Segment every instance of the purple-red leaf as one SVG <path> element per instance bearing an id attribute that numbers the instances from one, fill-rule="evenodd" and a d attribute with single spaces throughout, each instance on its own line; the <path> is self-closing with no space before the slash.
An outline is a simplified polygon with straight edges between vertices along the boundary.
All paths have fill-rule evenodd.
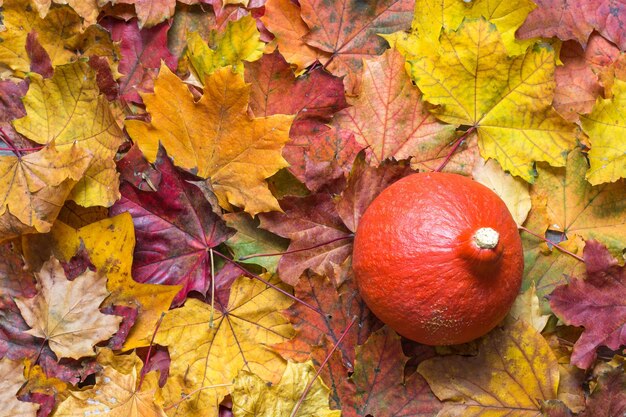
<path id="1" fill-rule="evenodd" d="M 596 349 L 600 346 L 606 346 L 612 349 L 618 349 L 620 345 L 626 344 L 626 267 L 620 267 L 617 262 L 610 254 L 606 247 L 596 241 L 588 240 L 584 250 L 584 259 L 587 270 L 586 279 L 572 279 L 569 284 L 557 287 L 549 297 L 552 310 L 558 316 L 567 324 L 582 326 L 586 329 L 574 346 L 571 358 L 571 363 L 582 368 L 587 368 L 591 366 L 596 356 Z"/>
<path id="2" fill-rule="evenodd" d="M 603 373 L 598 377 L 597 384 L 591 394 L 587 399 L 586 409 L 580 415 L 580 417 L 603 417 L 622 416 L 626 415 L 626 374 L 622 365 Z"/>
<path id="3" fill-rule="evenodd" d="M 162 61 L 172 70 L 176 69 L 177 61 L 167 48 L 167 33 L 169 26 L 167 22 L 148 28 L 139 29 L 137 20 L 133 19 L 127 22 L 113 19 L 105 19 L 100 24 L 110 32 L 112 40 L 119 43 L 122 56 L 119 65 L 119 72 L 123 74 L 119 82 L 120 97 L 125 100 L 133 102 L 142 102 L 138 92 L 152 92 L 155 78 Z"/>
<path id="4" fill-rule="evenodd" d="M 278 265 L 278 273 L 281 280 L 291 285 L 295 285 L 304 271 L 309 268 L 319 274 L 334 277 L 334 267 L 345 262 L 352 252 L 352 234 L 344 225 L 340 217 L 330 194 L 320 193 L 301 198 L 288 197 L 280 201 L 284 213 L 274 212 L 260 214 L 261 227 L 274 233 L 292 240 L 286 252 L 298 251 L 282 255 Z"/>
<path id="5" fill-rule="evenodd" d="M 22 81 L 17 84 L 10 80 L 0 80 L 0 123 L 9 121 L 23 117 L 26 115 L 26 111 L 22 102 L 21 97 L 25 95 L 28 90 L 28 84 L 26 81 Z"/>
<path id="6" fill-rule="evenodd" d="M 134 280 L 144 283 L 175 285 L 182 285 L 183 289 L 176 296 L 173 303 L 177 305 L 182 303 L 190 291 L 196 291 L 204 295 L 209 288 L 211 280 L 211 263 L 209 251 L 227 239 L 232 233 L 215 212 L 198 187 L 188 182 L 185 174 L 176 170 L 164 152 L 160 152 L 155 165 L 161 173 L 161 181 L 157 192 L 142 191 L 124 181 L 120 188 L 122 199 L 111 208 L 113 216 L 127 211 L 133 216 L 137 243 L 135 249 L 132 271 Z"/>

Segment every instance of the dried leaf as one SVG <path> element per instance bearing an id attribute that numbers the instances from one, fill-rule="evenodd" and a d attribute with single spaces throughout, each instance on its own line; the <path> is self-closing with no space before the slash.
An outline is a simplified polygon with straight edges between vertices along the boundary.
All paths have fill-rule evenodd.
<path id="1" fill-rule="evenodd" d="M 611 370 L 605 372 L 599 375 L 596 386 L 587 399 L 587 405 L 585 410 L 579 417 L 618 416 L 626 414 L 626 374 L 622 365 Z"/>
<path id="2" fill-rule="evenodd" d="M 536 290 L 534 282 L 532 282 L 530 287 L 516 298 L 510 312 L 511 316 L 519 320 L 524 320 L 534 328 L 537 332 L 541 332 L 547 324 L 550 315 L 542 315 L 541 312 Z"/>
<path id="3" fill-rule="evenodd" d="M 221 205 L 227 208 L 232 204 L 243 208 L 252 215 L 262 211 L 279 210 L 278 203 L 268 190 L 264 180 L 288 164 L 279 154 L 288 138 L 287 133 L 293 116 L 277 115 L 264 118 L 250 119 L 246 113 L 249 90 L 242 77 L 225 68 L 218 70 L 206 79 L 204 96 L 196 102 L 187 88 L 166 66 L 162 65 L 159 76 L 155 82 L 155 93 L 141 95 L 152 118 L 151 124 L 135 120 L 126 120 L 126 127 L 129 134 L 138 144 L 149 161 L 155 162 L 160 142 L 178 166 L 188 170 L 193 170 L 202 178 L 209 178 Z"/>
<path id="4" fill-rule="evenodd" d="M 542 401 L 556 399 L 559 377 L 557 360 L 547 343 L 537 331 L 524 321 L 517 321 L 504 328 L 496 328 L 483 339 L 479 347 L 479 355 L 474 357 L 450 356 L 438 357 L 424 361 L 418 367 L 418 372 L 423 375 L 438 398 L 446 402 L 440 415 L 463 416 L 504 416 L 535 417 L 540 416 Z"/>
<path id="5" fill-rule="evenodd" d="M 33 403 L 20 401 L 16 396 L 17 392 L 26 380 L 23 374 L 23 366 L 21 362 L 10 360 L 4 357 L 0 362 L 0 416 L 7 417 L 33 417 L 37 416 L 38 405 Z"/>
<path id="6" fill-rule="evenodd" d="M 92 154 L 93 159 L 83 178 L 73 189 L 69 198 L 84 206 L 98 205 L 109 206 L 119 198 L 118 177 L 113 159 L 122 141 L 122 133 L 116 122 L 105 97 L 99 94 L 94 72 L 85 62 L 76 62 L 68 65 L 56 66 L 53 78 L 44 80 L 39 77 L 33 76 L 29 90 L 23 100 L 28 115 L 13 122 L 17 131 L 35 142 L 43 144 L 54 143 L 58 151 L 67 151 L 76 146 Z"/>
<path id="7" fill-rule="evenodd" d="M 618 265 L 606 248 L 598 242 L 591 240 L 586 243 L 584 251 L 584 257 L 587 270 L 586 279 L 573 279 L 566 285 L 561 286 L 555 289 L 550 296 L 550 304 L 553 310 L 562 320 L 568 324 L 585 327 L 585 330 L 574 346 L 571 359 L 571 363 L 584 369 L 589 368 L 595 358 L 596 349 L 602 345 L 617 350 L 621 344 L 626 344 L 626 325 L 625 302 L 626 268 Z"/>
<path id="8" fill-rule="evenodd" d="M 293 362 L 288 362 L 279 384 L 268 386 L 263 380 L 254 374 L 245 370 L 239 373 L 234 382 L 231 394 L 233 399 L 233 413 L 235 417 L 270 417 L 281 416 L 306 417 L 340 417 L 341 411 L 328 409 L 328 388 L 318 376 L 315 380 L 303 401 L 299 403 L 300 398 L 311 381 L 317 374 L 311 362 L 297 364 Z M 297 403 L 299 407 L 297 413 L 292 414 Z"/>
<path id="9" fill-rule="evenodd" d="M 81 357 L 95 355 L 93 348 L 95 344 L 112 336 L 118 329 L 121 317 L 101 314 L 98 307 L 109 294 L 106 288 L 106 275 L 87 270 L 72 281 L 68 281 L 58 260 L 51 258 L 36 275 L 39 292 L 34 298 L 16 298 L 15 301 L 28 325 L 33 328 L 26 333 L 46 340 L 51 348 L 59 358 L 66 357 L 77 359 Z"/>

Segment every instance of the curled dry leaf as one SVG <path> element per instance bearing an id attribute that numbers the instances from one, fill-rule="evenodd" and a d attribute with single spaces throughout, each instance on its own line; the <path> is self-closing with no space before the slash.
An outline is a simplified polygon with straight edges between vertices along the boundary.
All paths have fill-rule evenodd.
<path id="1" fill-rule="evenodd" d="M 109 294 L 106 288 L 106 275 L 87 270 L 72 281 L 68 281 L 58 260 L 51 258 L 36 275 L 39 293 L 32 298 L 15 298 L 16 302 L 24 319 L 32 329 L 26 332 L 34 336 L 45 339 L 51 348 L 59 358 L 67 357 L 77 359 L 81 357 L 95 355 L 93 348 L 95 344 L 112 336 L 118 329 L 121 317 L 101 314 L 98 307 Z"/>

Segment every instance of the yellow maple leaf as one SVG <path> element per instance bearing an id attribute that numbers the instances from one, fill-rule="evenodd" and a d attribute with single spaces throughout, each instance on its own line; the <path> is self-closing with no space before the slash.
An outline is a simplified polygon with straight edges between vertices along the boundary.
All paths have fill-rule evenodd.
<path id="1" fill-rule="evenodd" d="M 438 357 L 424 361 L 418 367 L 418 372 L 424 377 L 435 394 L 445 404 L 439 415 L 484 417 L 501 417 L 514 415 L 521 417 L 535 417 L 540 415 L 543 401 L 557 398 L 557 390 L 559 383 L 559 372 L 557 359 L 546 341 L 533 327 L 521 319 L 503 328 L 496 328 L 481 341 L 478 355 L 474 357 L 458 356 Z"/>
<path id="2" fill-rule="evenodd" d="M 96 343 L 109 338 L 117 331 L 122 318 L 118 316 L 101 314 L 99 310 L 100 304 L 109 294 L 106 288 L 106 274 L 87 270 L 73 280 L 68 281 L 58 260 L 51 258 L 35 276 L 37 280 L 38 292 L 34 298 L 14 298 L 25 321 L 32 328 L 25 332 L 46 340 L 50 347 L 59 358 L 67 357 L 77 359 L 82 357 L 96 355 L 92 348 Z"/>
<path id="3" fill-rule="evenodd" d="M 59 152 L 78 146 L 93 155 L 92 161 L 84 176 L 72 191 L 69 198 L 84 206 L 98 205 L 110 207 L 119 197 L 119 182 L 114 159 L 117 150 L 123 140 L 121 130 L 116 122 L 105 97 L 99 93 L 94 73 L 87 63 L 80 61 L 71 64 L 56 66 L 52 79 L 43 79 L 36 74 L 32 76 L 29 89 L 23 100 L 27 115 L 13 122 L 17 131 L 32 140 L 41 144 L 54 143 Z"/>
<path id="4" fill-rule="evenodd" d="M 456 30 L 465 18 L 484 18 L 495 25 L 501 35 L 504 46 L 510 56 L 518 55 L 525 52 L 529 46 L 534 43 L 536 39 L 519 40 L 515 39 L 515 32 L 524 22 L 529 12 L 536 7 L 532 1 L 526 0 L 515 0 L 506 2 L 501 0 L 478 0 L 470 2 L 463 2 L 456 0 L 417 0 L 415 7 L 415 11 L 410 33 L 398 32 L 388 35 L 381 35 L 409 59 L 425 54 L 430 54 L 433 49 L 437 47 L 442 30 Z"/>
<path id="5" fill-rule="evenodd" d="M 35 417 L 39 408 L 38 404 L 18 400 L 16 395 L 20 388 L 26 380 L 23 374 L 24 365 L 20 362 L 11 360 L 3 357 L 0 361 L 0 416 Z"/>
<path id="6" fill-rule="evenodd" d="M 244 83 L 243 76 L 225 68 L 219 69 L 206 78 L 204 96 L 196 102 L 185 84 L 163 64 L 154 87 L 155 94 L 141 94 L 151 118 L 151 123 L 127 119 L 125 128 L 150 162 L 155 162 L 160 142 L 176 165 L 209 179 L 222 207 L 230 208 L 230 204 L 241 207 L 252 215 L 265 211 L 280 210 L 278 203 L 269 190 L 264 180 L 288 164 L 281 155 L 282 148 L 288 140 L 288 134 L 294 115 L 276 115 L 259 118 L 250 118 L 247 113 L 249 86 Z"/>
<path id="7" fill-rule="evenodd" d="M 81 19 L 73 10 L 67 7 L 56 8 L 50 11 L 46 19 L 42 19 L 32 7 L 29 0 L 6 0 L 3 7 L 3 21 L 6 31 L 0 31 L 0 68 L 6 66 L 20 76 L 30 71 L 30 61 L 25 48 L 28 34 L 32 31 L 36 31 L 40 42 L 50 57 L 51 63 L 55 66 L 69 62 L 74 55 L 72 48 L 67 48 L 69 40 L 76 36 L 81 31 Z"/>
<path id="8" fill-rule="evenodd" d="M 539 177 L 531 189 L 531 196 L 535 200 L 540 198 L 545 199 L 548 219 L 549 229 L 564 233 L 568 239 L 573 239 L 574 235 L 580 236 L 586 240 L 595 239 L 605 244 L 615 257 L 621 256 L 626 236 L 626 183 L 622 181 L 593 186 L 585 180 L 584 175 L 587 169 L 587 163 L 580 150 L 576 149 L 569 154 L 566 168 L 554 168 L 538 165 Z M 535 232 L 543 233 L 539 229 Z"/>
<path id="9" fill-rule="evenodd" d="M 54 414 L 57 417 L 82 417 L 92 415 L 97 415 L 105 417 L 167 417 L 159 403 L 161 398 L 159 391 L 157 373 L 153 372 L 147 373 L 140 386 L 138 380 L 143 364 L 139 358 L 134 352 L 129 355 L 116 356 L 108 349 L 102 349 L 98 354 L 97 360 L 104 368 L 96 374 L 96 384 L 90 389 L 72 392 L 58 407 Z"/>
<path id="10" fill-rule="evenodd" d="M 255 374 L 245 370 L 241 371 L 234 382 L 231 394 L 233 401 L 232 411 L 235 417 L 273 417 L 277 416 L 310 417 L 338 417 L 342 414 L 340 410 L 330 410 L 329 405 L 329 390 L 320 377 L 316 378 L 306 396 L 298 408 L 297 413 L 293 414 L 294 409 L 308 385 L 316 376 L 316 371 L 311 361 L 303 363 L 297 363 L 289 361 L 280 381 L 278 384 L 270 386 Z"/>
<path id="11" fill-rule="evenodd" d="M 260 281 L 240 276 L 232 285 L 228 305 L 221 310 L 196 299 L 188 299 L 183 307 L 170 311 L 165 317 L 155 338 L 155 343 L 167 346 L 171 357 L 170 375 L 164 390 L 166 404 L 178 404 L 183 395 L 187 399 L 176 406 L 177 413 L 188 416 L 217 416 L 218 405 L 229 391 L 227 387 L 242 369 L 248 370 L 266 381 L 278 382 L 285 368 L 285 361 L 267 346 L 286 341 L 295 334 L 288 320 L 278 312 L 291 305 L 291 299 Z M 280 285 L 276 277 L 270 282 Z"/>
<path id="12" fill-rule="evenodd" d="M 537 45 L 521 56 L 509 58 L 496 26 L 482 19 L 465 19 L 456 31 L 444 31 L 441 36 L 438 52 L 408 60 L 410 74 L 424 95 L 425 100 L 438 105 L 431 113 L 447 123 L 472 126 L 478 130 L 480 154 L 486 159 L 495 158 L 505 170 L 530 182 L 534 180 L 533 161 L 545 161 L 554 166 L 563 166 L 565 162 L 565 151 L 572 148 L 576 141 L 576 127 L 563 119 L 551 108 L 552 94 L 555 84 L 553 76 L 555 63 L 554 50 L 548 45 Z"/>
<path id="13" fill-rule="evenodd" d="M 187 45 L 187 56 L 198 80 L 203 83 L 208 75 L 212 74 L 216 69 L 232 65 L 238 73 L 243 73 L 243 61 L 255 61 L 262 56 L 265 45 L 260 39 L 260 34 L 256 26 L 256 20 L 249 14 L 236 21 L 229 22 L 223 34 L 218 35 L 215 41 L 216 49 L 211 49 L 197 32 L 193 32 L 188 36 Z"/>
<path id="14" fill-rule="evenodd" d="M 0 229 L 0 240 L 12 238 L 24 233 L 43 232 L 49 231 L 60 210 L 75 184 L 82 178 L 91 160 L 91 156 L 81 149 L 72 145 L 66 152 L 60 153 L 51 145 L 39 151 L 23 156 L 0 156 L 0 163 Z"/>
<path id="15" fill-rule="evenodd" d="M 586 176 L 590 183 L 595 185 L 607 182 L 614 182 L 621 178 L 626 178 L 626 141 L 624 137 L 626 133 L 626 81 L 615 79 L 612 89 L 613 97 L 606 99 L 599 97 L 590 115 L 580 115 L 583 129 L 591 139 L 591 148 L 588 154 L 590 166 Z"/>
<path id="16" fill-rule="evenodd" d="M 131 275 L 131 270 L 135 241 L 134 226 L 130 214 L 126 213 L 93 223 L 79 229 L 74 229 L 57 220 L 49 235 L 29 235 L 22 243 L 27 261 L 31 267 L 41 264 L 41 257 L 46 257 L 53 253 L 61 259 L 68 260 L 75 255 L 81 245 L 85 248 L 93 265 L 100 271 L 106 273 L 108 279 L 107 287 L 111 294 L 104 303 L 114 305 L 125 305 L 139 310 L 136 320 L 124 344 L 124 350 L 149 345 L 149 336 L 153 334 L 155 326 L 162 313 L 168 310 L 174 297 L 181 290 L 180 286 L 145 284 L 134 281 Z"/>

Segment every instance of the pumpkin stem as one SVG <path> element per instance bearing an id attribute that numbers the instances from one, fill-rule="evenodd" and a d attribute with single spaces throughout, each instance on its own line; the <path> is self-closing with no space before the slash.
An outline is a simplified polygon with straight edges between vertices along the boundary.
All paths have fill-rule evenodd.
<path id="1" fill-rule="evenodd" d="M 477 230 L 473 236 L 473 240 L 478 247 L 482 249 L 492 249 L 496 247 L 498 243 L 499 239 L 499 233 L 492 228 L 488 227 L 484 227 Z"/>

